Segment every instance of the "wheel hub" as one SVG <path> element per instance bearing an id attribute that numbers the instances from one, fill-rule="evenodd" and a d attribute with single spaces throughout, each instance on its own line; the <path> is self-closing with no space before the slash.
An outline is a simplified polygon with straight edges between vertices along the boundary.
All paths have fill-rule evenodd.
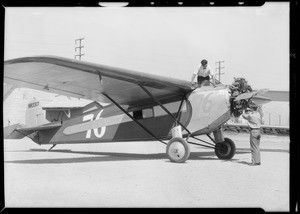
<path id="1" fill-rule="evenodd" d="M 170 151 L 169 155 L 174 159 L 179 160 L 185 155 L 185 149 L 183 145 L 179 142 L 174 142 L 174 144 L 173 142 L 171 146 L 170 144 L 169 152 Z"/>
<path id="2" fill-rule="evenodd" d="M 231 151 L 230 146 L 228 146 L 226 142 L 225 143 L 221 143 L 218 145 L 218 149 L 221 154 L 225 156 L 227 156 L 230 152 Z"/>

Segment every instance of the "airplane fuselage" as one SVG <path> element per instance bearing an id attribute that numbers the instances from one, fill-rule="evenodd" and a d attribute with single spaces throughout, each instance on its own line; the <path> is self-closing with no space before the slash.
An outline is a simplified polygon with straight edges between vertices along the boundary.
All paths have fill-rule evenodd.
<path id="1" fill-rule="evenodd" d="M 230 113 L 230 93 L 227 87 L 222 85 L 215 88 L 211 86 L 195 89 L 190 95 L 188 99 L 191 105 L 192 110 L 192 114 L 191 118 L 192 118 L 187 128 L 193 133 L 198 134 L 206 134 L 211 132 L 229 120 L 231 116 Z"/>
<path id="2" fill-rule="evenodd" d="M 115 142 L 137 141 L 156 140 L 129 117 L 113 105 L 110 105 L 103 108 L 99 108 L 84 112 L 81 116 L 62 121 L 62 126 L 54 129 L 40 131 L 35 135 L 34 140 L 36 143 L 43 144 L 82 143 Z M 230 108 L 228 87 L 224 86 L 219 86 L 215 88 L 211 86 L 201 88 L 197 88 L 189 94 L 182 107 L 179 120 L 191 133 L 197 135 L 209 133 L 213 131 L 230 119 Z M 171 129 L 174 125 L 174 119 L 169 115 L 158 105 L 153 107 L 129 112 L 132 117 L 139 122 L 158 138 L 165 140 L 172 138 Z M 163 105 L 176 117 L 181 101 L 171 102 Z M 187 131 L 183 131 L 183 135 L 187 135 Z"/>

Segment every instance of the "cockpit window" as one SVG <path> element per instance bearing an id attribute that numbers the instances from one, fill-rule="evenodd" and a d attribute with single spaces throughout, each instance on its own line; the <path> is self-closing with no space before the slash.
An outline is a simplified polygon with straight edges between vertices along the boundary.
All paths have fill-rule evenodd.
<path id="1" fill-rule="evenodd" d="M 133 117 L 136 119 L 142 119 L 154 117 L 154 113 L 153 108 L 149 108 L 145 109 L 136 111 L 133 112 Z"/>

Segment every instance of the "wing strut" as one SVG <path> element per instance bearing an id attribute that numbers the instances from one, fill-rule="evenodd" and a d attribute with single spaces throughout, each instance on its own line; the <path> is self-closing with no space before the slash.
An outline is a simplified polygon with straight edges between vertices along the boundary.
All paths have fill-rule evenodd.
<path id="1" fill-rule="evenodd" d="M 149 134 L 157 140 L 166 145 L 166 143 L 158 138 L 147 128 L 137 120 L 133 117 L 123 108 L 108 95 L 104 93 L 102 94 L 106 97 L 112 102 L 121 110 L 137 124 L 142 128 Z"/>
<path id="2" fill-rule="evenodd" d="M 183 105 L 184 99 L 185 101 L 185 97 L 184 95 L 182 99 L 179 107 L 176 115 L 176 119 L 178 120 L 181 114 L 181 110 Z"/>
<path id="3" fill-rule="evenodd" d="M 178 120 L 179 113 L 178 111 L 177 118 L 167 109 L 151 94 L 143 85 L 139 84 L 139 85 L 157 104 L 159 104 L 162 109 L 173 118 L 176 124 L 178 123 L 179 124 L 187 131 L 190 136 L 191 132 Z M 182 103 L 181 102 L 180 107 L 179 111 L 181 109 Z"/>
<path id="4" fill-rule="evenodd" d="M 157 140 L 162 143 L 166 145 L 166 143 L 158 138 L 147 128 L 132 116 L 123 108 L 114 100 L 107 94 L 105 93 L 102 94 L 106 97 L 113 103 L 122 111 L 137 124 L 149 134 Z M 102 77 L 100 72 L 98 70 L 99 81 L 100 79 L 100 85 L 102 85 Z"/>

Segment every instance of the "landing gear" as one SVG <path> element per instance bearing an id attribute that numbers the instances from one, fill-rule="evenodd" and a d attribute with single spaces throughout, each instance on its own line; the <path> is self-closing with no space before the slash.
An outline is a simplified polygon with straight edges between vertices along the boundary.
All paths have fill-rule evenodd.
<path id="1" fill-rule="evenodd" d="M 189 157 L 190 153 L 190 149 L 188 143 L 215 149 L 214 150 L 216 155 L 219 159 L 226 160 L 233 159 L 231 158 L 235 155 L 236 149 L 236 147 L 234 143 L 231 139 L 227 138 L 223 138 L 223 141 L 215 142 L 215 145 L 209 143 L 205 141 L 199 139 L 195 137 L 191 137 L 207 144 L 209 145 L 205 145 L 197 144 L 192 142 L 188 142 L 182 138 L 178 137 L 175 137 L 170 140 L 167 145 L 166 150 L 167 155 L 170 160 L 170 161 L 178 163 L 184 163 Z M 215 135 L 216 137 L 216 132 Z M 211 138 L 209 135 L 208 136 Z"/>
<path id="2" fill-rule="evenodd" d="M 178 163 L 184 163 L 188 158 L 190 154 L 190 148 L 186 141 L 182 138 L 178 137 L 175 137 L 170 140 L 167 145 L 166 150 L 167 155 L 170 160 L 170 161 Z"/>
<path id="3" fill-rule="evenodd" d="M 188 136 L 187 141 L 186 139 L 185 141 L 182 137 L 174 137 L 168 142 L 166 150 L 168 157 L 172 162 L 181 163 L 185 162 L 188 158 L 190 154 L 190 149 L 188 144 L 192 144 L 209 148 L 214 149 L 216 155 L 219 159 L 226 160 L 230 159 L 234 156 L 236 151 L 236 147 L 234 143 L 231 139 L 223 137 L 223 133 L 221 129 L 218 129 L 213 132 L 214 136 L 214 140 L 208 133 L 207 135 L 213 143 L 210 143 L 206 141 L 200 139 L 194 136 Z M 189 137 L 202 142 L 206 144 L 207 145 L 205 145 L 198 143 L 188 141 Z"/>
<path id="4" fill-rule="evenodd" d="M 222 142 L 216 143 L 215 148 L 215 152 L 216 156 L 220 159 L 231 159 L 235 154 L 236 148 L 234 143 L 231 139 L 227 138 L 224 138 L 224 142 Z"/>

